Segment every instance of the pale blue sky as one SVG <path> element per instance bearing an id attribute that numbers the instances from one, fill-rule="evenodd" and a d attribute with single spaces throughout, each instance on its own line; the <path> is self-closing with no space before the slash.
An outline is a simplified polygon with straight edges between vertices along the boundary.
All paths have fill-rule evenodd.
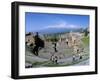
<path id="1" fill-rule="evenodd" d="M 79 28 L 77 27 L 81 28 L 84 28 L 89 27 L 89 16 L 87 15 L 79 15 L 65 14 L 52 14 L 42 13 L 38 13 L 26 12 L 25 15 L 25 20 L 26 32 L 37 32 L 35 31 L 47 28 L 70 28 L 68 27 L 73 28 Z"/>

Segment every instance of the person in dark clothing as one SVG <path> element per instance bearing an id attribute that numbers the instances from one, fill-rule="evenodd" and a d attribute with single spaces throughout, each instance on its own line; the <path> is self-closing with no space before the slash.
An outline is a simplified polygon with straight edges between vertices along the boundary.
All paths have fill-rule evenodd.
<path id="1" fill-rule="evenodd" d="M 57 51 L 57 47 L 56 49 L 57 43 L 55 41 L 54 45 L 54 49 L 56 53 Z"/>
<path id="2" fill-rule="evenodd" d="M 58 64 L 58 58 L 59 57 L 55 56 L 55 63 Z"/>
<path id="3" fill-rule="evenodd" d="M 67 44 L 68 46 L 68 41 L 66 42 Z"/>
<path id="4" fill-rule="evenodd" d="M 51 44 L 55 45 L 53 47 L 55 52 L 58 52 L 57 47 L 57 40 L 56 37 L 53 43 Z"/>
<path id="5" fill-rule="evenodd" d="M 38 55 L 38 53 L 41 48 L 44 48 L 44 41 L 41 39 L 40 38 L 38 34 L 38 32 L 36 32 L 36 35 L 34 37 L 35 43 L 35 47 L 33 48 L 33 52 L 37 57 Z"/>

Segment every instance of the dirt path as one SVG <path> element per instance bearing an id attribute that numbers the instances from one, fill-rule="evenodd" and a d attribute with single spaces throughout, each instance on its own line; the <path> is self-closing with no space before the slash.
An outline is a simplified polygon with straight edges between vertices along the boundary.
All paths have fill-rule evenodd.
<path id="1" fill-rule="evenodd" d="M 74 66 L 81 65 L 89 65 L 89 59 L 85 60 L 76 64 L 74 64 Z"/>

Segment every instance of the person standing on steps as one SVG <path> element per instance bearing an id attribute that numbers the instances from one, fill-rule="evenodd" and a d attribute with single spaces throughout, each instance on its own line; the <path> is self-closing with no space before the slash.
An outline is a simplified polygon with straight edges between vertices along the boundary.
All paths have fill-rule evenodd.
<path id="1" fill-rule="evenodd" d="M 54 52 L 58 52 L 57 47 L 57 39 L 55 38 L 53 43 L 51 44 L 53 44 Z"/>

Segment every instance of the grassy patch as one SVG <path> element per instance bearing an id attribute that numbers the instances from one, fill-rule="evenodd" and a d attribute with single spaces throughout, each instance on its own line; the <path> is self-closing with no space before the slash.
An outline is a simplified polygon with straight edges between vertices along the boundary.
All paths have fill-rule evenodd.
<path id="1" fill-rule="evenodd" d="M 89 45 L 89 36 L 85 36 L 82 40 L 85 45 Z"/>
<path id="2" fill-rule="evenodd" d="M 35 66 L 40 66 L 48 61 L 43 61 L 45 62 L 33 62 L 32 64 L 33 68 Z"/>
<path id="3" fill-rule="evenodd" d="M 62 66 L 60 65 L 52 62 L 52 61 L 48 62 L 50 63 L 43 65 L 49 67 L 53 67 Z"/>

